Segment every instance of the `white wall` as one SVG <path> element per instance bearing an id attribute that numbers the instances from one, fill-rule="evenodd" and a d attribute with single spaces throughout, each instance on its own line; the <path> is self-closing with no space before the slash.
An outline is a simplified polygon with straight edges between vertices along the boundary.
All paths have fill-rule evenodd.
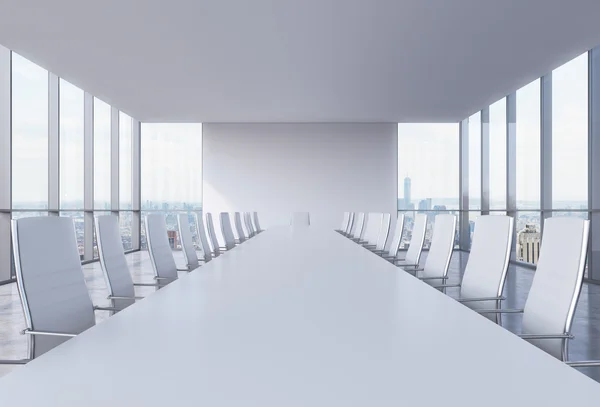
<path id="1" fill-rule="evenodd" d="M 290 214 L 294 211 L 310 211 L 311 224 L 332 228 L 339 228 L 343 211 L 371 211 L 395 213 L 397 206 L 397 123 L 253 124 L 218 124 L 204 123 L 203 128 L 203 206 L 205 212 L 238 211 L 258 211 L 262 227 L 289 224 Z"/>

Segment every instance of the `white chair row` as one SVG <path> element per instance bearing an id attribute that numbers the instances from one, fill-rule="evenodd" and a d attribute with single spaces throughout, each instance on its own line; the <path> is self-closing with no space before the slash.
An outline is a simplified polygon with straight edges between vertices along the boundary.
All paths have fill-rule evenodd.
<path id="1" fill-rule="evenodd" d="M 221 235 L 225 246 L 221 246 L 218 239 L 212 213 L 205 213 L 206 225 L 201 217 L 195 216 L 196 228 L 199 235 L 205 262 L 209 261 L 213 258 L 218 256 L 264 231 L 259 224 L 258 212 L 235 212 L 233 226 L 231 220 L 230 213 L 222 211 L 219 215 Z M 238 239 L 234 238 L 237 233 Z M 235 225 L 235 234 L 233 228 Z"/>
<path id="2" fill-rule="evenodd" d="M 589 221 L 571 217 L 556 217 L 545 220 L 541 250 L 533 282 L 523 309 L 502 309 L 501 304 L 506 298 L 502 296 L 506 280 L 512 247 L 514 220 L 508 216 L 481 216 L 476 220 L 471 249 L 461 283 L 446 284 L 449 260 L 448 247 L 454 244 L 449 241 L 455 226 L 443 219 L 449 215 L 437 215 L 432 241 L 425 266 L 418 275 L 422 280 L 445 292 L 447 288 L 455 287 L 459 289 L 457 300 L 465 305 L 501 325 L 501 314 L 523 314 L 520 337 L 574 367 L 600 366 L 600 361 L 568 362 L 568 341 L 573 338 L 571 331 L 573 318 L 582 285 L 588 243 Z"/>

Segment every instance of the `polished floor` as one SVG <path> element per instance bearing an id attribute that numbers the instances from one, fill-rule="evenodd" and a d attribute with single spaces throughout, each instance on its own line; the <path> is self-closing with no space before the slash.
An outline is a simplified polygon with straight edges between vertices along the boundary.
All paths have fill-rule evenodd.
<path id="1" fill-rule="evenodd" d="M 600 359 L 600 286 L 588 284 L 584 284 L 574 320 L 573 331 L 575 338 L 570 344 L 570 360 Z M 27 337 L 19 333 L 25 326 L 21 306 L 15 284 L 0 286 L 0 359 L 15 359 L 27 357 Z M 522 308 L 524 304 L 535 272 L 527 268 L 511 265 L 508 275 L 504 294 L 508 298 L 503 307 L 510 308 Z M 91 263 L 83 266 L 86 282 L 95 305 L 108 305 L 106 287 L 99 263 Z M 147 252 L 140 252 L 127 255 L 128 262 L 135 282 L 152 282 L 153 275 Z M 459 282 L 468 258 L 468 253 L 455 252 L 451 262 L 449 283 Z M 514 332 L 519 332 L 521 315 L 508 315 L 504 317 L 503 324 L 506 328 Z M 600 368 L 579 369 L 585 374 L 600 382 Z M 154 289 L 150 287 L 136 287 L 136 294 L 143 296 L 151 294 Z M 20 367 L 0 365 L 0 376 Z M 109 317 L 107 312 L 96 312 L 97 322 L 100 323 Z M 183 256 L 181 252 L 174 252 L 178 266 L 184 267 Z M 449 290 L 448 295 L 455 294 Z"/>

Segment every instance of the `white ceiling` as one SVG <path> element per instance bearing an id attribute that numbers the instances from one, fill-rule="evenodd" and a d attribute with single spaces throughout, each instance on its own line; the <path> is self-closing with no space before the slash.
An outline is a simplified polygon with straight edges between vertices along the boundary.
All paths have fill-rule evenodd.
<path id="1" fill-rule="evenodd" d="M 165 122 L 309 122 L 332 121 L 434 122 L 457 121 L 600 43 L 600 0 L 223 0 L 51 0 L 2 1 L 0 8 L 0 43 L 142 121 Z"/>

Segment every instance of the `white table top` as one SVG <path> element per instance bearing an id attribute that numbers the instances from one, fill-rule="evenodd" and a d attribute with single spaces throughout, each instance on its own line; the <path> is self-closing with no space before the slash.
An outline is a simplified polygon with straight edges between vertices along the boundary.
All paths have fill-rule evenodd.
<path id="1" fill-rule="evenodd" d="M 312 228 L 290 229 L 270 229 L 181 279 L 0 380 L 0 405 L 5 406 L 181 406 L 258 406 L 262 407 L 305 406 L 487 406 L 564 406 L 600 400 L 600 385 L 451 299 L 334 232 Z"/>

